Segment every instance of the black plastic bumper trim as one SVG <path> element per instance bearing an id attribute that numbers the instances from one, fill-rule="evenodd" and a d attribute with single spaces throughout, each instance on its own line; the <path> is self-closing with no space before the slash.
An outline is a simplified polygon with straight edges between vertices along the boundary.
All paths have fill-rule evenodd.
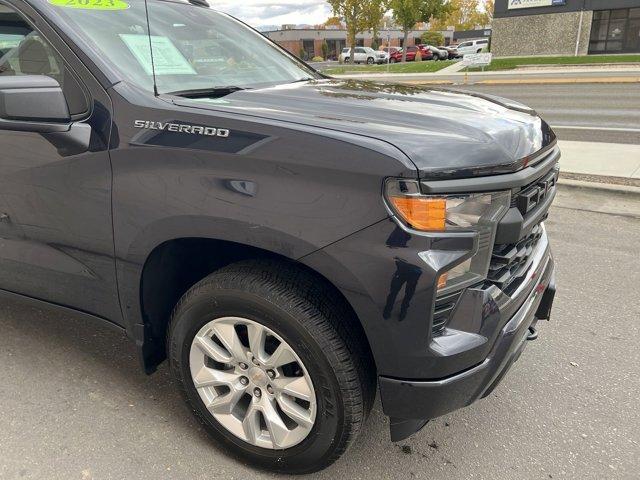
<path id="1" fill-rule="evenodd" d="M 431 419 L 464 407 L 489 394 L 501 380 L 514 362 L 519 358 L 530 334 L 530 328 L 538 322 L 538 315 L 544 312 L 549 313 L 552 305 L 555 288 L 553 281 L 553 262 L 550 261 L 540 281 L 539 286 L 532 291 L 522 306 L 504 326 L 488 357 L 480 364 L 470 369 L 444 379 L 419 381 L 380 377 L 379 382 L 384 413 L 398 422 L 402 419 L 414 419 L 417 426 L 419 419 Z M 408 433 L 408 428 L 395 430 L 394 434 L 397 439 L 401 430 L 407 437 L 416 431 Z"/>

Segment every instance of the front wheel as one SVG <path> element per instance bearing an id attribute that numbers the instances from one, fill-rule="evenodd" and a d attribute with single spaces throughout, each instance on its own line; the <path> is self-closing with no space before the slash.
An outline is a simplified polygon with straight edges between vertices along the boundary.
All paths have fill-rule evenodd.
<path id="1" fill-rule="evenodd" d="M 334 462 L 357 436 L 371 406 L 375 384 L 373 371 L 367 364 L 367 355 L 362 342 L 348 326 L 350 314 L 333 293 L 308 274 L 290 265 L 274 261 L 253 261 L 234 264 L 217 271 L 191 288 L 178 303 L 172 317 L 168 338 L 171 370 L 196 415 L 213 438 L 259 467 L 296 473 L 305 473 L 319 470 Z"/>
<path id="2" fill-rule="evenodd" d="M 393 64 L 396 63 L 396 59 L 394 58 L 392 58 L 388 61 Z"/>
<path id="3" fill-rule="evenodd" d="M 367 64 L 370 65 L 374 64 L 374 59 L 372 57 L 368 57 L 370 58 L 367 58 Z"/>

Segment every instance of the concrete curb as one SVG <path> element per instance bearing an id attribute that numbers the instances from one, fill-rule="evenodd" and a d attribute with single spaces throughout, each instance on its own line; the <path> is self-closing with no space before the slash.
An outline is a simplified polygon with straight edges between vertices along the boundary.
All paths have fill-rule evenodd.
<path id="1" fill-rule="evenodd" d="M 626 185 L 602 183 L 560 178 L 557 184 L 568 189 L 575 189 L 590 190 L 596 193 L 611 193 L 622 194 L 636 197 L 640 200 L 640 187 Z"/>
<path id="2" fill-rule="evenodd" d="M 558 183 L 558 191 L 553 205 L 557 208 L 611 215 L 621 216 L 636 220 L 640 219 L 640 188 L 622 185 L 606 185 L 593 182 L 587 182 L 574 180 L 560 179 Z"/>
<path id="3" fill-rule="evenodd" d="M 525 84 L 600 84 L 623 83 L 640 83 L 640 76 L 636 77 L 621 77 L 591 78 L 542 78 L 520 79 L 502 79 L 480 80 L 475 82 L 475 84 L 486 85 L 502 85 Z"/>

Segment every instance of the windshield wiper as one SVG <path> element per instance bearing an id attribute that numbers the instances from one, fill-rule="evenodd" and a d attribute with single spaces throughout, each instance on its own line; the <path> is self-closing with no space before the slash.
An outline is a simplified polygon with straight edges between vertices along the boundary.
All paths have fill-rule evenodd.
<path id="1" fill-rule="evenodd" d="M 170 92 L 167 94 L 195 99 L 200 98 L 217 98 L 225 96 L 237 91 L 245 90 L 245 88 L 236 86 L 221 86 L 215 87 L 198 89 L 184 90 Z"/>

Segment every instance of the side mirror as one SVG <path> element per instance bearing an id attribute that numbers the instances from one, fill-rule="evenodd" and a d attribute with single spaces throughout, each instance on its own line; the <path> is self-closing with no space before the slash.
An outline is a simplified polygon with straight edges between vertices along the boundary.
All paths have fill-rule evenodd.
<path id="1" fill-rule="evenodd" d="M 67 104 L 62 90 L 59 84 L 55 79 L 42 75 L 20 75 L 18 76 L 0 76 L 0 130 L 26 131 L 42 133 L 64 132 L 70 129 L 71 120 Z"/>

